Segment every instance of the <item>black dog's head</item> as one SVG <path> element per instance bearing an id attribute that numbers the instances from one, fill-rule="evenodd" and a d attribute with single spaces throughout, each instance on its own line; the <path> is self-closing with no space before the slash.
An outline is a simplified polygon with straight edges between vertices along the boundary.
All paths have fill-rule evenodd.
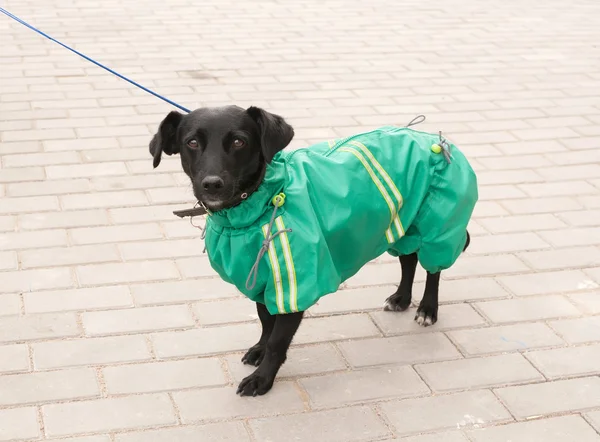
<path id="1" fill-rule="evenodd" d="M 293 129 L 282 117 L 270 113 L 256 107 L 251 107 L 246 110 L 236 106 L 213 108 L 200 108 L 186 115 L 174 111 L 169 113 L 160 126 L 150 143 L 149 150 L 154 159 L 154 167 L 159 166 L 163 152 L 169 155 L 180 154 L 183 170 L 191 179 L 195 197 L 211 210 L 215 211 L 229 207 L 239 201 L 240 195 L 255 188 L 261 178 L 266 164 L 270 162 L 276 153 L 285 148 L 295 135 Z"/>

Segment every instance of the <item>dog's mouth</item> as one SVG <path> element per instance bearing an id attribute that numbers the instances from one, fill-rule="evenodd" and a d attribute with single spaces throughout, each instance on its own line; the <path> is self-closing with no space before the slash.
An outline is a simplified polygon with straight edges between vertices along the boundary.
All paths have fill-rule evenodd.
<path id="1" fill-rule="evenodd" d="M 222 209 L 226 207 L 223 200 L 219 198 L 204 197 L 201 202 L 205 206 L 212 211 L 217 211 Z"/>
<path id="2" fill-rule="evenodd" d="M 213 212 L 228 208 L 236 204 L 237 200 L 235 192 L 234 194 L 228 197 L 223 195 L 202 195 L 202 197 L 198 199 L 204 206 Z"/>

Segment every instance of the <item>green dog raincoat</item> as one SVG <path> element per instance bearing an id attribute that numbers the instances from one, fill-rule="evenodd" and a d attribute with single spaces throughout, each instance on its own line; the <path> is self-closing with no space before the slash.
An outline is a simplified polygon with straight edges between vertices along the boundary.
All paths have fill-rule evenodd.
<path id="1" fill-rule="evenodd" d="M 463 154 L 440 136 L 404 128 L 384 127 L 373 131 L 288 152 L 279 152 L 268 165 L 262 185 L 238 206 L 207 214 L 205 245 L 211 265 L 225 281 L 233 284 L 251 300 L 265 304 L 271 314 L 282 314 L 307 310 L 323 296 L 336 291 L 342 282 L 353 276 L 367 263 L 385 252 L 398 256 L 416 252 L 423 268 L 432 273 L 450 268 L 462 252 L 466 242 L 466 229 L 478 197 L 476 176 Z"/>

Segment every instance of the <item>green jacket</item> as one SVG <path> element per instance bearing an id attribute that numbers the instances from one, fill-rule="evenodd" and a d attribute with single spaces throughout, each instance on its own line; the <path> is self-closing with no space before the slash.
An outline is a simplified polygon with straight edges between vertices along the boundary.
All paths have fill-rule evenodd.
<path id="1" fill-rule="evenodd" d="M 207 218 L 205 243 L 211 265 L 220 276 L 254 301 L 265 304 L 272 315 L 307 310 L 323 296 L 336 291 L 342 282 L 353 276 L 367 263 L 385 252 L 395 256 L 417 252 L 420 264 L 429 272 L 435 273 L 450 267 L 462 252 L 466 241 L 466 229 L 478 197 L 476 176 L 463 154 L 453 145 L 440 143 L 440 136 L 406 128 L 384 127 L 373 131 L 288 152 L 279 152 L 267 167 L 264 180 L 257 190 L 239 205 L 210 214 Z M 272 214 L 275 218 L 271 233 L 277 236 L 271 241 L 265 242 Z M 282 192 L 285 197 L 283 204 L 274 211 L 274 197 Z M 264 244 L 264 256 L 256 256 Z M 250 274 L 256 261 L 256 275 Z M 255 286 L 246 283 L 256 277 Z"/>

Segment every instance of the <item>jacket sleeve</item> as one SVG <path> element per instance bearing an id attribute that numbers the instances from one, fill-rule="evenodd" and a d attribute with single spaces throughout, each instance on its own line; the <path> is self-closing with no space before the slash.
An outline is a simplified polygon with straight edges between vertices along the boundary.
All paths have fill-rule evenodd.
<path id="1" fill-rule="evenodd" d="M 271 314 L 284 314 L 306 310 L 316 303 L 321 296 L 335 291 L 339 286 L 340 280 L 334 267 L 325 241 L 318 226 L 311 226 L 310 220 L 292 217 L 288 213 L 284 213 L 275 220 L 273 232 L 284 231 L 275 237 L 269 246 L 269 250 L 264 259 L 268 262 L 269 273 L 264 294 L 265 305 Z M 291 232 L 284 230 L 292 228 Z"/>

